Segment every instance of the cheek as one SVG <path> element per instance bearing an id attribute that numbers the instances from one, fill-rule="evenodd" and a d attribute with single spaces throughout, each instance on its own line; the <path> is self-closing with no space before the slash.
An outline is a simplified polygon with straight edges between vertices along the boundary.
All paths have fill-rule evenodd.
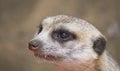
<path id="1" fill-rule="evenodd" d="M 82 61 L 92 59 L 97 59 L 97 55 L 93 50 L 86 47 L 86 49 L 82 49 L 74 50 L 71 55 L 71 58 L 74 59 L 78 59 Z"/>
<path id="2" fill-rule="evenodd" d="M 86 60 L 93 59 L 97 59 L 97 54 L 93 51 L 92 46 L 90 43 L 89 46 L 81 42 L 82 43 L 72 43 L 72 42 L 66 45 L 67 46 L 69 47 L 66 47 L 70 50 L 67 52 L 67 54 L 68 59 L 72 59 L 75 60 L 73 59 Z"/>
<path id="3" fill-rule="evenodd" d="M 65 44 L 65 46 L 66 48 L 71 49 L 80 49 L 85 47 L 86 45 L 83 43 L 79 41 L 75 42 L 73 41 L 71 41 Z"/>
<path id="4" fill-rule="evenodd" d="M 61 48 L 57 50 L 56 53 L 61 55 L 64 56 L 68 56 L 70 51 L 70 50 L 65 48 Z"/>
<path id="5" fill-rule="evenodd" d="M 42 49 L 44 53 L 50 54 L 54 54 L 61 48 L 60 45 L 55 42 L 53 44 L 53 41 L 47 41 L 47 44 L 46 41 L 43 45 Z"/>
<path id="6" fill-rule="evenodd" d="M 68 52 L 69 54 L 70 51 L 71 50 L 66 47 L 61 46 L 59 43 L 55 42 L 54 43 L 48 42 L 50 43 L 44 44 L 43 49 L 42 49 L 44 53 L 49 54 L 57 55 L 62 56 L 66 56 Z"/>

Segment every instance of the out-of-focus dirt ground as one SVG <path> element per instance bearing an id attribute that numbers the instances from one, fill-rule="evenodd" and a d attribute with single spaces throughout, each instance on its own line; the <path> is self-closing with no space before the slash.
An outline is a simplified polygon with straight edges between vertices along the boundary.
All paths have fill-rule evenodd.
<path id="1" fill-rule="evenodd" d="M 28 41 L 32 38 L 36 30 L 36 26 L 39 25 L 41 20 L 46 17 L 49 16 L 57 15 L 62 14 L 78 17 L 82 19 L 86 20 L 91 23 L 95 26 L 107 37 L 108 41 L 107 48 L 112 55 L 118 62 L 120 65 L 120 0 L 0 0 L 0 71 L 56 71 L 56 70 L 53 65 L 45 63 L 40 63 L 40 61 L 35 58 L 31 52 L 31 51 L 28 50 L 27 46 Z"/>

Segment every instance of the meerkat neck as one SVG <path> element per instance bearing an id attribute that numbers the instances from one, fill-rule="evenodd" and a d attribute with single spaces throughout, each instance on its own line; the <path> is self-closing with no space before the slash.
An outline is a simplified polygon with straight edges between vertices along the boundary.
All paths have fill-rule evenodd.
<path id="1" fill-rule="evenodd" d="M 100 58 L 99 63 L 100 67 L 102 71 L 120 71 L 120 67 L 118 65 L 112 58 L 107 51 L 105 51 Z"/>
<path id="2" fill-rule="evenodd" d="M 111 55 L 110 57 L 106 51 L 105 53 L 104 53 L 96 60 L 91 60 L 82 62 L 80 61 L 73 61 L 63 62 L 59 62 L 55 64 L 58 69 L 58 71 L 120 71 L 119 67 L 115 61 L 111 58 Z"/>
<path id="3" fill-rule="evenodd" d="M 89 61 L 83 62 L 76 61 L 72 62 L 68 62 L 60 63 L 56 64 L 57 67 L 59 71 L 102 71 L 98 69 L 100 68 L 97 67 L 97 61 Z"/>

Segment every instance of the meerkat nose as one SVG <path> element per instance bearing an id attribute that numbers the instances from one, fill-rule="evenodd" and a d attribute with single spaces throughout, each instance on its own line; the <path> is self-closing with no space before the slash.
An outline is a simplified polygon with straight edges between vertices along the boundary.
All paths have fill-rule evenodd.
<path id="1" fill-rule="evenodd" d="M 36 40 L 33 40 L 28 43 L 28 48 L 33 51 L 35 51 L 39 49 L 40 45 L 40 41 Z"/>

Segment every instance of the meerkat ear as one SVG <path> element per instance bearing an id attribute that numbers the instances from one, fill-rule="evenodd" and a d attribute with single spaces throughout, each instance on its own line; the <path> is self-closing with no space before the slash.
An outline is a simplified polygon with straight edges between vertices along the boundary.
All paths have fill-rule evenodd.
<path id="1" fill-rule="evenodd" d="M 95 52 L 99 55 L 101 55 L 104 51 L 106 46 L 106 42 L 105 38 L 101 37 L 99 38 L 97 38 L 93 43 L 93 48 Z"/>

